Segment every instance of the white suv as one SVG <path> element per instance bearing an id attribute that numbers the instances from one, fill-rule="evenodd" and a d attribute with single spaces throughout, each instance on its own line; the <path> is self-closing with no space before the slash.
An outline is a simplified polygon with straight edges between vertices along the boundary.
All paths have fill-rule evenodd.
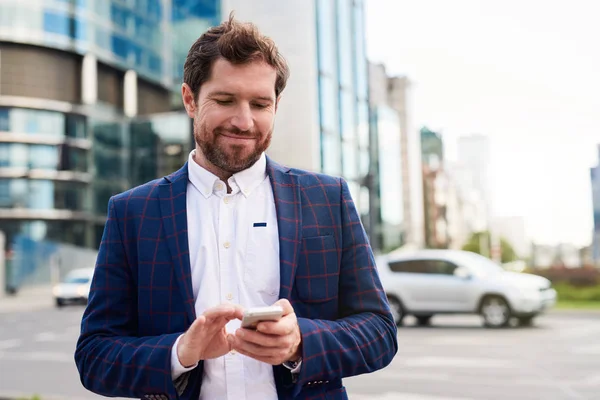
<path id="1" fill-rule="evenodd" d="M 377 263 L 382 283 L 392 307 L 397 324 L 401 326 L 403 318 L 407 315 L 414 315 L 420 324 L 427 325 L 434 314 L 480 314 L 483 318 L 484 324 L 489 327 L 502 327 L 508 325 L 512 317 L 516 317 L 521 325 L 529 325 L 535 316 L 553 306 L 556 301 L 556 293 L 548 279 L 530 274 L 505 271 L 502 267 L 487 258 L 471 252 L 452 250 L 421 250 L 412 252 L 399 252 L 377 257 Z"/>

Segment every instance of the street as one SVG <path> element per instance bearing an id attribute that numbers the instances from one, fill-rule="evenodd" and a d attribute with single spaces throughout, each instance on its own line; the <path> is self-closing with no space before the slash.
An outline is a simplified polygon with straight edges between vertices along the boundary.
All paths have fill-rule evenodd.
<path id="1" fill-rule="evenodd" d="M 511 399 L 600 399 L 600 313 L 555 311 L 539 319 L 534 327 L 496 330 L 483 329 L 478 317 L 434 317 L 432 327 L 414 327 L 409 317 L 406 326 L 399 330 L 400 349 L 395 360 L 388 368 L 373 374 L 344 380 L 351 399 L 372 400 Z M 73 353 L 82 311 L 82 307 L 72 307 L 60 310 L 48 306 L 29 312 L 0 312 L 0 398 L 39 395 L 41 399 L 84 400 L 99 399 L 81 386 L 73 360 Z"/>

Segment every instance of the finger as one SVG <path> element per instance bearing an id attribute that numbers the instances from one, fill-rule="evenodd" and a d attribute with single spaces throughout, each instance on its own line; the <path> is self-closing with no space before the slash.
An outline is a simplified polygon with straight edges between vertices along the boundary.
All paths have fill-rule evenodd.
<path id="1" fill-rule="evenodd" d="M 289 349 L 285 348 L 279 348 L 267 347 L 246 341 L 236 337 L 234 343 L 234 349 L 241 352 L 246 353 L 254 358 L 273 359 L 285 358 L 289 354 Z"/>
<path id="2" fill-rule="evenodd" d="M 275 303 L 272 305 L 277 305 L 283 308 L 283 316 L 285 316 L 289 314 L 294 312 L 294 310 L 291 304 L 288 299 L 282 298 L 284 299 L 280 299 Z"/>
<path id="3" fill-rule="evenodd" d="M 283 348 L 287 346 L 288 342 L 284 336 L 273 335 L 269 335 L 247 329 L 238 329 L 235 334 L 236 337 L 243 341 L 249 342 L 266 348 Z"/>
<path id="4" fill-rule="evenodd" d="M 213 319 L 221 317 L 229 318 L 235 315 L 237 310 L 235 306 L 231 305 L 226 305 L 226 304 L 210 308 L 204 311 L 203 315 L 208 319 Z"/>
<path id="5" fill-rule="evenodd" d="M 278 321 L 264 321 L 259 323 L 256 330 L 261 333 L 272 335 L 277 335 L 282 336 L 291 334 L 294 330 L 297 324 L 297 319 L 294 313 L 287 315 Z"/>
<path id="6" fill-rule="evenodd" d="M 206 322 L 206 320 L 205 316 L 201 315 L 201 316 L 197 317 L 195 321 L 191 324 L 186 333 L 193 337 L 197 336 L 202 330 Z"/>

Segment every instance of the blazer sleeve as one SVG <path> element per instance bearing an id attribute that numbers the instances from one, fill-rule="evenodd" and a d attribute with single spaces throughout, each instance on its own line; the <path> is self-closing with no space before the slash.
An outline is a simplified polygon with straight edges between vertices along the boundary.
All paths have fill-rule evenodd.
<path id="1" fill-rule="evenodd" d="M 137 293 L 131 268 L 128 262 L 115 200 L 111 198 L 108 205 L 108 216 L 100 246 L 90 292 L 88 305 L 83 315 L 80 336 L 76 344 L 75 360 L 83 386 L 94 393 L 111 397 L 124 397 L 147 398 L 152 395 L 174 399 L 178 397 L 177 391 L 171 376 L 170 360 L 172 347 L 180 333 L 175 333 L 152 337 L 137 337 Z"/>
<path id="2" fill-rule="evenodd" d="M 337 321 L 297 318 L 302 336 L 302 367 L 296 381 L 295 394 L 299 393 L 305 385 L 315 381 L 324 382 L 375 371 L 389 365 L 398 350 L 397 335 L 397 328 L 390 310 L 389 304 L 378 275 L 373 254 L 365 231 L 353 202 L 346 182 L 340 178 L 341 194 L 341 223 L 342 250 L 339 283 L 339 301 L 340 317 Z"/>

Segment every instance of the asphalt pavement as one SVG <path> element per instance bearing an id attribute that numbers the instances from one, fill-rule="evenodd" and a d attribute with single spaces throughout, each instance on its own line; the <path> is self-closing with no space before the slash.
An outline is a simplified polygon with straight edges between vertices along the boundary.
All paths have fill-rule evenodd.
<path id="1" fill-rule="evenodd" d="M 534 327 L 493 330 L 483 328 L 478 317 L 434 316 L 431 327 L 407 326 L 399 330 L 400 349 L 397 356 L 390 366 L 373 374 L 346 379 L 345 383 L 351 399 L 368 400 L 488 400 L 562 399 L 591 400 L 600 399 L 600 313 L 554 311 L 537 320 Z M 44 400 L 91 400 L 101 398 L 89 392 L 81 386 L 73 359 L 73 354 L 83 308 L 78 306 L 61 309 L 54 308 L 44 295 L 42 303 L 35 307 L 32 299 L 27 308 L 12 300 L 0 299 L 0 398 L 16 398 L 38 394 Z"/>

